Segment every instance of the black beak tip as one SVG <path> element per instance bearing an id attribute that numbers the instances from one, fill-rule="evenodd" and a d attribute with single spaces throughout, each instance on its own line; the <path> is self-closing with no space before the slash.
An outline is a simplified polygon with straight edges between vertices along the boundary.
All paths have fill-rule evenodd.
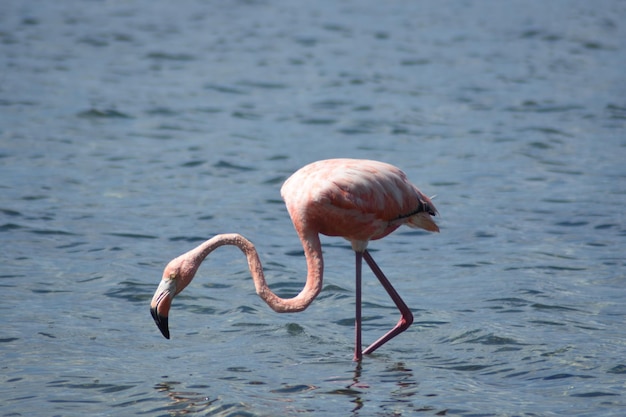
<path id="1" fill-rule="evenodd" d="M 153 318 L 157 326 L 161 332 L 163 336 L 167 339 L 170 339 L 170 336 L 168 324 L 168 318 L 167 316 L 163 316 L 158 314 L 156 308 L 151 308 L 150 311 Z"/>

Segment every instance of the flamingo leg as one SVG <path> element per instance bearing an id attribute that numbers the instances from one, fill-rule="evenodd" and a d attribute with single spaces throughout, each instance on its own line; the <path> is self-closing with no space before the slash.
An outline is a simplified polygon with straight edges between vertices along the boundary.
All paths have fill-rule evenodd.
<path id="1" fill-rule="evenodd" d="M 355 257 L 356 283 L 355 288 L 356 296 L 355 305 L 356 303 L 355 322 L 355 344 L 354 361 L 362 361 L 362 352 L 361 325 L 362 320 L 361 317 L 362 306 L 361 285 L 362 258 L 363 256 L 362 252 L 355 251 L 356 256 Z"/>
<path id="2" fill-rule="evenodd" d="M 372 271 L 385 289 L 401 313 L 401 317 L 397 324 L 387 333 L 373 343 L 362 352 L 364 354 L 369 354 L 373 352 L 385 343 L 404 331 L 413 323 L 413 314 L 373 259 L 367 250 L 365 250 L 362 255 L 362 256 L 370 267 Z M 356 272 L 360 272 L 358 268 Z"/>

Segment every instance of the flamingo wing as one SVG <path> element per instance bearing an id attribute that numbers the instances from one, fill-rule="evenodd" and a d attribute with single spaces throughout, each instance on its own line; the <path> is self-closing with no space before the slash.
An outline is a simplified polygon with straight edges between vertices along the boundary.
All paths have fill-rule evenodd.
<path id="1" fill-rule="evenodd" d="M 409 182 L 404 173 L 394 166 L 376 161 L 344 159 L 333 159 L 314 163 L 306 166 L 295 173 L 283 185 L 281 192 L 296 228 L 316 230 L 320 233 L 331 236 L 342 236 L 351 241 L 366 241 L 384 237 L 403 224 L 413 227 L 420 227 L 433 231 L 439 230 L 430 216 L 436 214 L 436 210 L 428 198 Z"/>

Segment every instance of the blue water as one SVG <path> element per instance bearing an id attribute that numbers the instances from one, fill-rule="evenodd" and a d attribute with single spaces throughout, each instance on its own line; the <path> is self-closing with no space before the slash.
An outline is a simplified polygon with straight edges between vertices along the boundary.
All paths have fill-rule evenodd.
<path id="1" fill-rule="evenodd" d="M 626 222 L 623 211 L 626 200 L 626 4 L 622 1 L 486 1 L 482 2 L 270 1 L 3 1 L 0 7 L 0 300 L 0 416 L 176 416 L 622 416 L 626 414 Z M 234 248 L 219 248 L 203 265 L 192 285 L 175 300 L 170 316 L 171 340 L 163 339 L 149 314 L 149 303 L 166 262 L 217 233 L 239 232 L 257 244 L 271 287 L 285 297 L 300 291 L 306 274 L 302 250 L 278 192 L 287 175 L 310 161 L 333 157 L 380 159 L 400 166 L 427 195 L 436 195 L 441 233 L 436 235 L 402 229 L 370 246 L 373 255 L 416 315 L 415 325 L 359 364 L 352 362 L 354 301 L 353 256 L 344 240 L 324 237 L 326 271 L 324 291 L 306 312 L 277 315 L 256 296 L 243 256 Z M 397 322 L 397 311 L 369 272 L 364 280 L 364 343 L 374 340 Z"/>

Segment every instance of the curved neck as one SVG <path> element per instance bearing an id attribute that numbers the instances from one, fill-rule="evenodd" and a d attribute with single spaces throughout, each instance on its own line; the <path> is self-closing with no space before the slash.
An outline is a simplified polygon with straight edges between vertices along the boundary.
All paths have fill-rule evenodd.
<path id="1" fill-rule="evenodd" d="M 199 265 L 209 254 L 220 246 L 229 245 L 237 246 L 247 257 L 248 264 L 255 286 L 257 294 L 276 312 L 296 312 L 304 310 L 315 299 L 322 289 L 323 275 L 323 260 L 320 240 L 318 234 L 314 233 L 307 236 L 300 236 L 303 245 L 307 266 L 307 276 L 305 286 L 297 296 L 287 299 L 281 298 L 271 291 L 266 282 L 261 263 L 254 245 L 250 241 L 238 234 L 220 234 L 206 241 L 191 251 L 188 255 L 193 258 L 194 264 Z"/>

